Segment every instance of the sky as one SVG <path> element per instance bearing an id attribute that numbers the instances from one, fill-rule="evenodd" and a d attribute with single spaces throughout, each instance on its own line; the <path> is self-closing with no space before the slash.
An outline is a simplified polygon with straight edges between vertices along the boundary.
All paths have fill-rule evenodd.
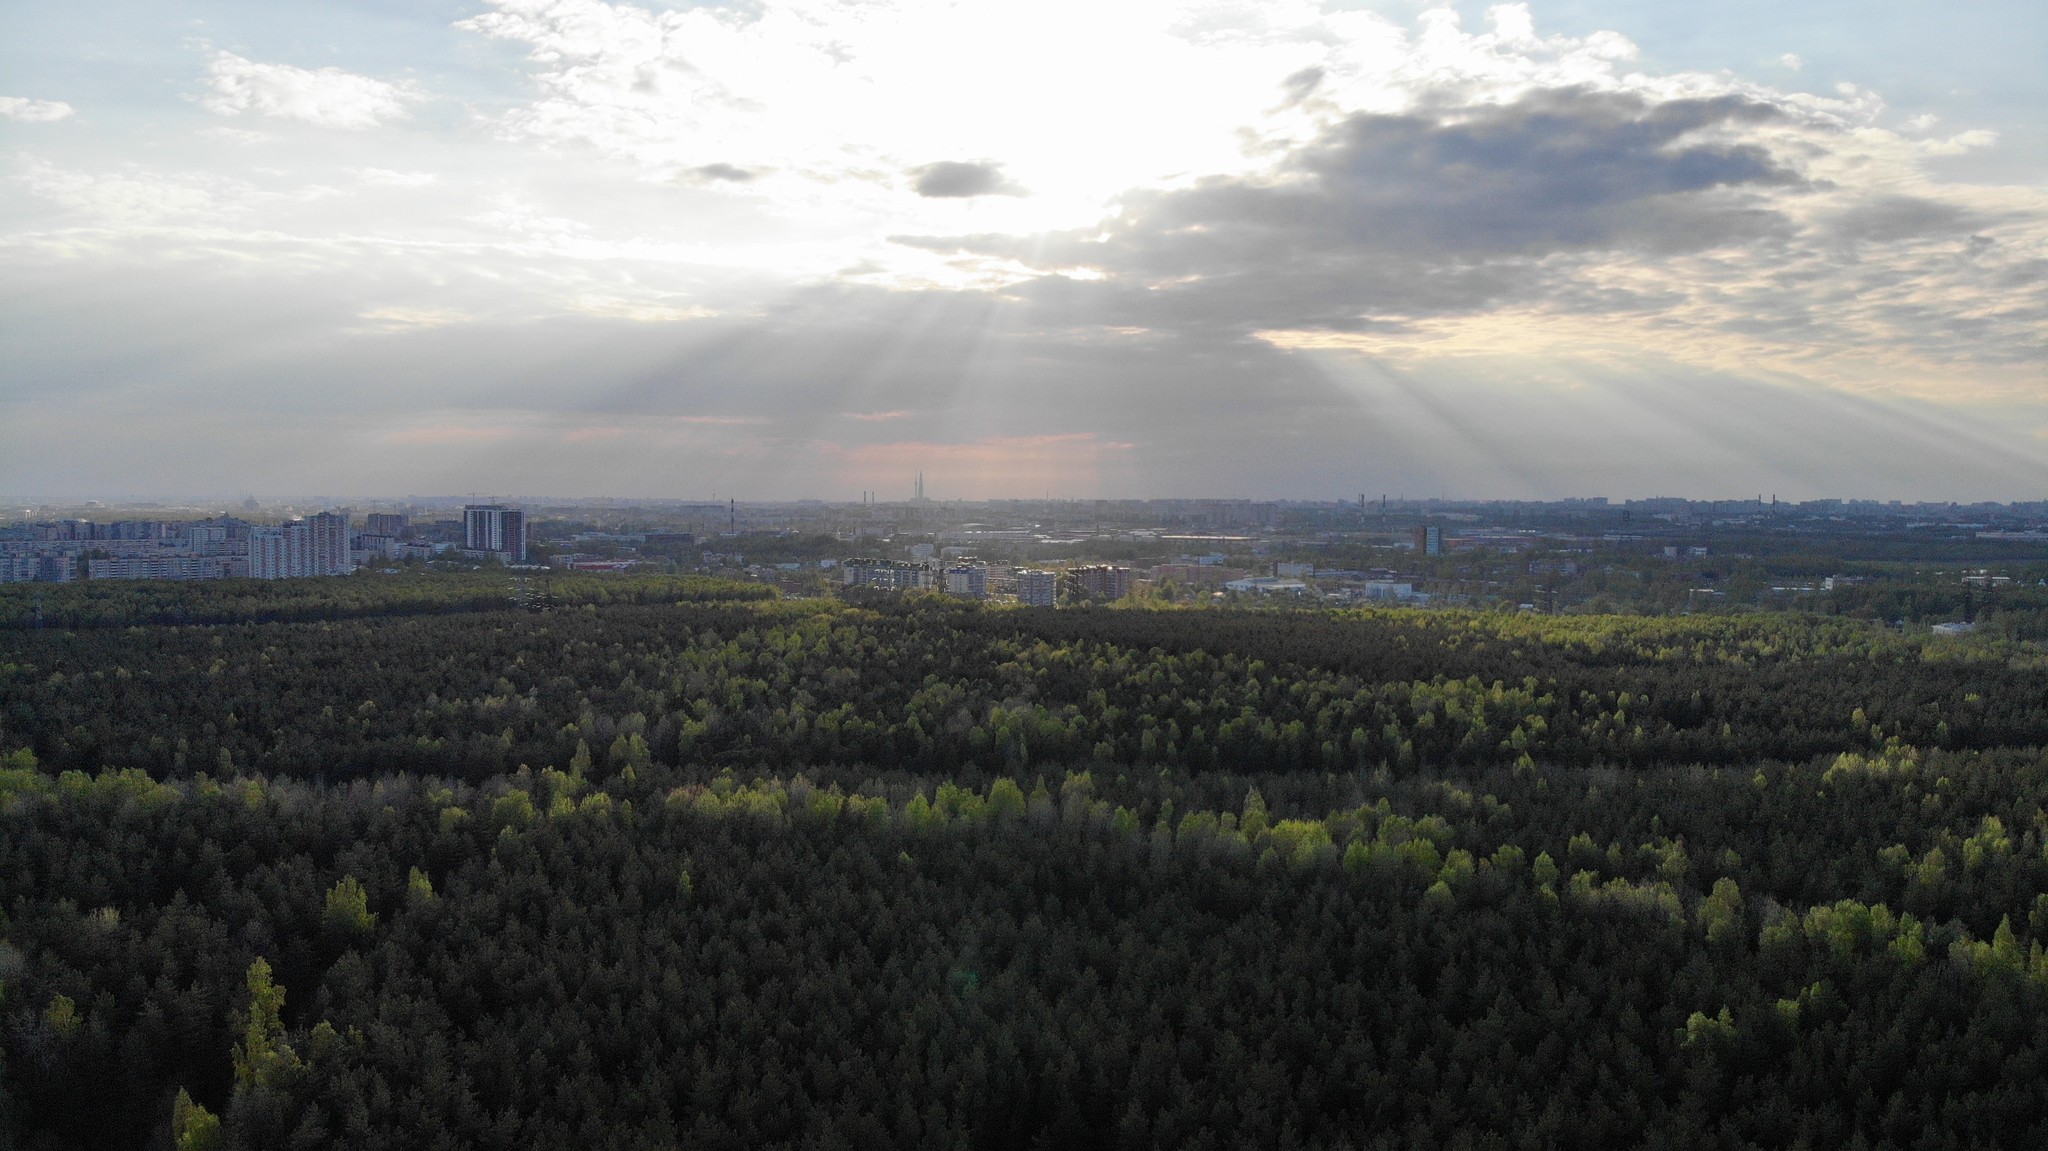
<path id="1" fill-rule="evenodd" d="M 557 0 L 0 3 L 0 497 L 12 501 L 462 494 L 757 500 L 906 498 L 919 471 L 932 498 L 1771 496 L 1955 500 L 2048 499 L 2048 9 L 2035 0 L 1737 0 L 1716 4 L 1580 0 L 1503 5 L 1215 0 L 754 0 L 706 5 Z"/>

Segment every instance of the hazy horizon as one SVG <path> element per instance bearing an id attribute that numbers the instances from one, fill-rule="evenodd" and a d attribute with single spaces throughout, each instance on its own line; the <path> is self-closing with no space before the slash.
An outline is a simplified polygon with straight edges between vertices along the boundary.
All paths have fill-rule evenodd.
<path id="1" fill-rule="evenodd" d="M 455 507 L 468 503 L 498 503 L 535 508 L 570 506 L 620 507 L 674 505 L 695 507 L 880 506 L 998 503 L 1249 503 L 1353 505 L 1359 495 L 1281 496 L 1205 493 L 1095 497 L 1039 493 L 970 497 L 935 494 L 922 499 L 876 491 L 868 498 L 837 499 L 803 496 L 770 500 L 725 494 L 703 496 L 642 494 L 573 495 L 542 493 L 285 494 L 60 496 L 29 498 L 0 497 L 0 507 L 12 513 L 89 508 L 232 512 L 253 501 L 257 511 L 345 507 L 364 512 L 384 507 Z M 1621 510 L 1631 503 L 1679 500 L 1697 504 L 1760 503 L 1794 509 L 1805 503 L 1896 504 L 1907 507 L 2024 505 L 2048 500 L 1980 500 L 1881 498 L 1849 492 L 1796 499 L 1777 492 L 1723 495 L 1658 492 L 1620 496 L 1581 494 L 1547 497 L 1523 497 L 1456 493 L 1424 494 L 1390 492 L 1365 494 L 1368 505 L 1377 510 L 1383 497 L 1393 511 L 1432 505 L 1526 504 L 1575 504 Z"/>

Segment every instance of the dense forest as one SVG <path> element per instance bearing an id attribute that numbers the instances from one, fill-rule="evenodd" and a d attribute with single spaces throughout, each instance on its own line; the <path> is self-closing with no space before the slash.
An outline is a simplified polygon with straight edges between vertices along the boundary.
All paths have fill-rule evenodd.
<path id="1" fill-rule="evenodd" d="M 566 579 L 521 595 L 504 576 L 180 589 L 46 604 L 44 625 L 0 630 L 0 1140 L 22 1148 L 601 1147 L 2010 1147 L 2048 1144 L 2048 660 L 2011 638 L 1913 639 L 1852 619 L 1804 615 L 1626 618 L 1389 611 L 989 610 L 940 600 L 780 601 L 711 581 Z"/>
<path id="2" fill-rule="evenodd" d="M 775 594 L 761 585 L 691 576 L 615 576 L 604 580 L 525 575 L 499 570 L 480 572 L 423 572 L 416 569 L 396 577 L 362 574 L 350 579 L 220 580 L 198 586 L 174 581 L 106 580 L 58 584 L 0 584 L 0 629 L 96 628 L 159 624 L 245 623 L 457 613 L 527 607 L 762 600 Z"/>

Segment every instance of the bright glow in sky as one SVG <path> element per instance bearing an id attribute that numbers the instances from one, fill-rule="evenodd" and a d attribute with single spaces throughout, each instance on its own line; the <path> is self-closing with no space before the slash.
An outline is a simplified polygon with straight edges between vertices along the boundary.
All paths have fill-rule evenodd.
<path id="1" fill-rule="evenodd" d="M 0 494 L 15 497 L 457 493 L 783 498 L 898 492 L 921 469 L 933 496 L 1745 495 L 2035 499 L 2048 495 L 2048 149 L 2042 133 L 2044 18 L 2036 3 L 1667 6 L 1619 0 L 1444 8 L 1389 2 L 782 0 L 699 6 L 568 0 L 14 6 L 0 26 Z"/>

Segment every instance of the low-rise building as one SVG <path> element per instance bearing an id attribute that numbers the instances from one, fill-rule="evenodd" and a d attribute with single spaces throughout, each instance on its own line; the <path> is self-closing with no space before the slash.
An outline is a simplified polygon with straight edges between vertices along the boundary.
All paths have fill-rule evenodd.
<path id="1" fill-rule="evenodd" d="M 178 581 L 245 577 L 248 571 L 248 557 L 230 556 L 207 556 L 171 553 L 162 555 L 95 558 L 86 560 L 88 579 L 174 580 Z"/>
<path id="2" fill-rule="evenodd" d="M 1249 577 L 1228 582 L 1224 586 L 1226 590 L 1240 593 L 1304 595 L 1308 592 L 1307 584 L 1300 580 L 1275 577 Z"/>
<path id="3" fill-rule="evenodd" d="M 937 574 L 931 562 L 910 562 L 872 558 L 848 558 L 839 563 L 842 585 L 853 587 L 866 587 L 894 591 L 927 590 L 937 586 Z"/>

